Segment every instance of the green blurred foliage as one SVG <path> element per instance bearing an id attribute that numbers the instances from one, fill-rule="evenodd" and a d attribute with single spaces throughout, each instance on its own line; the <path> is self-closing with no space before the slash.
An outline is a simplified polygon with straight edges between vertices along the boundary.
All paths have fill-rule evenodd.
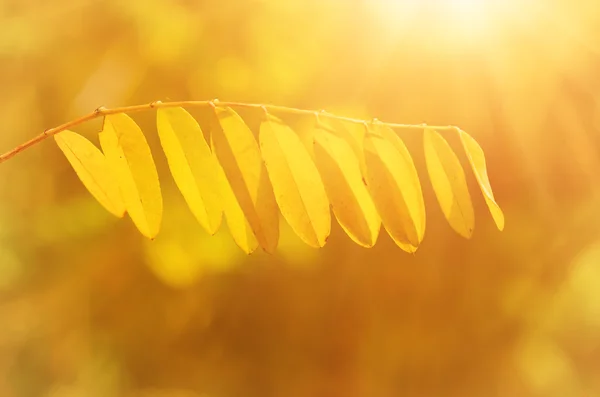
<path id="1" fill-rule="evenodd" d="M 243 255 L 224 228 L 214 237 L 207 236 L 193 219 L 170 176 L 158 143 L 153 113 L 134 115 L 148 137 L 158 166 L 165 199 L 163 230 L 154 242 L 144 240 L 128 219 L 114 219 L 91 198 L 53 142 L 45 141 L 0 166 L 0 396 L 264 397 L 275 396 L 579 396 L 600 394 L 600 248 L 600 213 L 597 177 L 600 167 L 598 6 L 594 1 L 515 4 L 515 15 L 493 26 L 496 34 L 466 33 L 448 12 L 451 3 L 425 1 L 411 17 L 391 0 L 304 0 L 169 1 L 3 0 L 0 4 L 0 121 L 0 148 L 5 151 L 48 128 L 103 106 L 122 106 L 154 101 L 219 99 L 279 104 L 394 122 L 459 125 L 479 141 L 486 152 L 491 183 L 508 222 L 504 233 L 496 230 L 473 178 L 469 181 L 476 209 L 476 229 L 470 242 L 458 237 L 444 221 L 426 176 L 419 134 L 404 136 L 422 177 L 429 218 L 425 241 L 414 257 L 399 250 L 384 232 L 374 249 L 356 247 L 336 224 L 325 249 L 308 248 L 284 225 L 278 254 Z M 76 129 L 96 142 L 100 119 Z"/>

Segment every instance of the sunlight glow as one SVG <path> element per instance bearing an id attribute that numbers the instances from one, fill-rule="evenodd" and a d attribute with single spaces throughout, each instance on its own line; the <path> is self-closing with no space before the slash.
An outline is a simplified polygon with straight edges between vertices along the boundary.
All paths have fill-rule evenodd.
<path id="1" fill-rule="evenodd" d="M 449 43 L 475 43 L 499 34 L 501 29 L 508 28 L 499 22 L 509 7 L 516 11 L 520 6 L 513 0 L 495 1 L 483 0 L 374 0 L 368 4 L 372 11 L 383 25 L 393 31 L 400 32 L 408 30 L 426 32 L 430 35 L 435 34 L 436 38 Z M 431 22 L 424 24 L 423 21 Z"/>
<path id="2" fill-rule="evenodd" d="M 449 0 L 445 2 L 450 8 L 456 10 L 456 13 L 460 15 L 460 14 L 467 15 L 472 14 L 476 14 L 483 11 L 485 7 L 486 2 L 481 0 Z"/>

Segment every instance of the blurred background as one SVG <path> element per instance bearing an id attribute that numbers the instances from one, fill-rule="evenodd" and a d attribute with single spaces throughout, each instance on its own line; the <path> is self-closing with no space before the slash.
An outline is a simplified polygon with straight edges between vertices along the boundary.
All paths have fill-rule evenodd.
<path id="1" fill-rule="evenodd" d="M 374 249 L 363 249 L 352 243 L 336 223 L 325 249 L 316 250 L 304 245 L 283 223 L 279 253 L 245 255 L 236 247 L 225 226 L 212 238 L 196 223 L 171 178 L 157 138 L 153 111 L 132 115 L 146 133 L 158 167 L 165 203 L 163 226 L 155 242 L 144 240 L 129 219 L 114 219 L 87 192 L 54 142 L 49 139 L 0 165 L 0 396 L 19 397 L 125 396 L 130 397 L 191 397 L 600 396 L 600 215 L 598 174 L 600 167 L 600 5 L 594 0 L 563 1 L 371 0 L 144 0 L 0 0 L 0 151 L 6 151 L 47 129 L 103 106 L 112 107 L 171 100 L 227 100 L 277 104 L 393 122 L 458 125 L 477 139 L 487 156 L 489 174 L 496 198 L 506 215 L 506 230 L 497 232 L 470 170 L 466 168 L 477 217 L 473 239 L 466 241 L 452 231 L 442 215 L 425 171 L 419 133 L 406 139 L 422 179 L 428 214 L 426 238 L 416 255 L 405 254 L 382 232 Z M 76 131 L 97 142 L 100 119 L 77 127 Z"/>

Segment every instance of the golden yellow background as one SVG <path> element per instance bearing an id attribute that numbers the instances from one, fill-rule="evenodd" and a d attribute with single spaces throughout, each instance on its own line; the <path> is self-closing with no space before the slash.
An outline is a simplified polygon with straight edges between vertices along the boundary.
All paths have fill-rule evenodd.
<path id="1" fill-rule="evenodd" d="M 493 191 L 506 216 L 506 230 L 497 232 L 470 170 L 466 167 L 476 212 L 474 238 L 465 241 L 449 228 L 434 197 L 424 167 L 420 133 L 407 141 L 422 179 L 428 213 L 426 239 L 414 257 L 397 248 L 383 230 L 374 249 L 355 246 L 336 223 L 326 247 L 318 251 L 303 245 L 284 223 L 278 254 L 243 255 L 224 228 L 211 238 L 197 225 L 171 178 L 157 138 L 154 112 L 132 115 L 147 134 L 158 168 L 165 201 L 164 226 L 155 242 L 144 240 L 128 218 L 114 219 L 88 194 L 51 138 L 0 165 L 0 395 L 11 397 L 131 396 L 248 397 L 526 396 L 555 397 L 600 395 L 600 101 L 600 5 L 595 1 L 532 1 L 284 0 L 188 1 L 1 0 L 0 9 L 0 151 L 8 150 L 47 129 L 103 106 L 116 107 L 155 101 L 222 99 L 326 110 L 341 115 L 404 123 L 455 124 L 474 136 L 485 150 Z M 75 129 L 97 143 L 100 119 Z"/>

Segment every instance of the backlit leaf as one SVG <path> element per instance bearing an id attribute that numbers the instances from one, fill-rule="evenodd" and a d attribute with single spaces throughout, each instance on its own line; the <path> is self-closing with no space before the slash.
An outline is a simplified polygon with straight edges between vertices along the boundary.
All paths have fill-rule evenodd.
<path id="1" fill-rule="evenodd" d="M 203 228 L 211 234 L 215 234 L 221 224 L 222 214 L 221 200 L 215 188 L 216 180 L 216 162 L 197 122 L 184 108 L 162 108 L 157 110 L 157 128 L 161 144 L 167 158 L 170 170 L 177 185 L 192 212 Z"/>
<path id="2" fill-rule="evenodd" d="M 301 142 L 303 146 L 309 154 L 314 161 L 314 151 L 313 147 L 314 137 L 314 130 L 316 119 L 313 114 L 312 116 L 297 117 L 287 121 L 284 121 L 292 130 L 298 137 Z"/>
<path id="3" fill-rule="evenodd" d="M 327 127 L 325 129 L 347 142 L 354 153 L 359 165 L 359 168 L 363 177 L 366 177 L 366 169 L 364 149 L 363 145 L 366 131 L 365 125 L 356 123 L 347 122 L 334 118 L 330 118 L 322 117 L 320 120 L 322 126 Z"/>
<path id="4" fill-rule="evenodd" d="M 426 226 L 426 210 L 419 176 L 415 165 L 411 155 L 401 138 L 396 134 L 392 128 L 381 123 L 374 123 L 371 128 L 391 143 L 399 152 L 404 162 L 406 177 L 403 189 L 409 211 L 417 229 L 418 239 L 420 244 L 424 237 Z"/>
<path id="5" fill-rule="evenodd" d="M 247 254 L 253 253 L 258 248 L 258 242 L 236 198 L 220 164 L 216 160 L 216 156 L 214 152 L 214 143 L 211 138 L 211 146 L 213 149 L 213 157 L 216 163 L 216 183 L 215 187 L 222 201 L 221 203 L 228 228 L 236 244 Z"/>
<path id="6" fill-rule="evenodd" d="M 113 177 L 107 161 L 103 153 L 91 142 L 82 136 L 69 130 L 66 130 L 54 136 L 55 141 L 73 168 L 79 178 L 87 189 L 98 202 L 107 210 L 117 217 L 123 217 L 126 210 L 117 181 Z"/>
<path id="7" fill-rule="evenodd" d="M 364 146 L 367 176 L 366 180 L 368 189 L 380 216 L 383 224 L 388 233 L 397 245 L 404 250 L 411 253 L 416 251 L 420 241 L 417 223 L 420 219 L 420 215 L 415 212 L 415 188 L 412 182 L 412 169 L 395 145 L 378 132 L 376 128 L 371 128 L 365 137 Z"/>
<path id="8" fill-rule="evenodd" d="M 298 136 L 291 128 L 272 115 L 268 115 L 267 121 L 261 124 L 259 137 L 260 147 L 267 171 L 274 190 L 275 198 L 283 216 L 297 235 L 307 244 L 316 248 L 323 247 L 330 233 L 331 223 L 331 217 L 329 203 L 321 177 L 310 155 L 305 149 L 303 144 Z"/>
<path id="9" fill-rule="evenodd" d="M 459 160 L 447 142 L 439 133 L 427 127 L 424 132 L 424 145 L 426 164 L 433 188 L 443 213 L 453 229 L 463 237 L 470 238 L 474 228 L 474 212 L 464 172 Z"/>
<path id="10" fill-rule="evenodd" d="M 252 132 L 237 113 L 229 108 L 215 108 L 215 113 L 218 119 L 212 130 L 212 136 L 215 152 L 235 197 L 256 237 L 260 246 L 268 253 L 273 253 L 277 246 L 279 234 L 279 216 L 278 209 L 268 175 L 262 159 L 258 144 Z"/>
<path id="11" fill-rule="evenodd" d="M 158 175 L 150 149 L 144 136 L 138 125 L 125 113 L 106 115 L 103 129 L 99 134 L 100 142 L 109 164 L 119 184 L 126 209 L 135 225 L 144 236 L 152 239 L 158 234 L 162 218 L 163 204 Z"/>
<path id="12" fill-rule="evenodd" d="M 377 240 L 380 231 L 381 221 L 371 197 L 365 185 L 356 155 L 347 141 L 321 128 L 315 128 L 314 141 L 315 160 L 325 185 L 326 191 L 338 222 L 351 239 L 363 247 L 372 247 Z"/>
<path id="13" fill-rule="evenodd" d="M 483 151 L 477 141 L 465 132 L 459 129 L 459 135 L 464 148 L 478 183 L 481 189 L 488 207 L 498 229 L 503 231 L 504 225 L 504 216 L 503 212 L 495 200 L 487 172 L 485 156 Z"/>

